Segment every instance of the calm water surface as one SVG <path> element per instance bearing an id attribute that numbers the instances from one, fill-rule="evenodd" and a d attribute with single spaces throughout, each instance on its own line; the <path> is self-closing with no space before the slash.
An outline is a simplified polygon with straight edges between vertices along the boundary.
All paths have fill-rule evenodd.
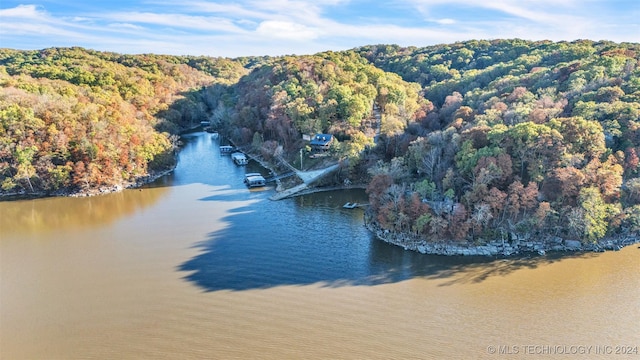
<path id="1" fill-rule="evenodd" d="M 509 260 L 452 258 L 418 255 L 376 240 L 362 227 L 362 211 L 342 209 L 344 202 L 367 202 L 363 191 L 329 192 L 275 202 L 268 200 L 274 189 L 247 190 L 241 181 L 244 172 L 265 171 L 251 163 L 247 169 L 233 165 L 229 157 L 218 154 L 218 142 L 207 133 L 190 135 L 175 173 L 146 188 L 92 198 L 58 198 L 0 203 L 0 359 L 154 359 L 307 358 L 376 359 L 579 358 L 640 358 L 640 355 L 616 355 L 617 346 L 640 347 L 640 249 L 634 245 L 617 252 L 539 257 Z"/>

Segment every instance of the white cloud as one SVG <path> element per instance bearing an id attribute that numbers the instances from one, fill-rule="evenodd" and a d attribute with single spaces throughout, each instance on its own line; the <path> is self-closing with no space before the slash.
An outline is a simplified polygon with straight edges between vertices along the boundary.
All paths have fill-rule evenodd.
<path id="1" fill-rule="evenodd" d="M 1 9 L 0 12 L 0 17 L 12 18 L 35 19 L 42 17 L 43 13 L 39 11 L 35 5 L 19 5 L 15 8 Z"/>
<path id="2" fill-rule="evenodd" d="M 72 18 L 72 21 L 77 22 L 92 22 L 92 20 L 91 18 L 76 16 Z"/>
<path id="3" fill-rule="evenodd" d="M 46 12 L 38 9 L 35 5 L 20 5 L 14 8 L 4 9 L 0 10 L 0 33 L 4 35 L 3 38 L 19 36 L 38 36 L 42 37 L 51 36 L 66 37 L 75 39 L 85 37 L 80 33 L 76 32 L 64 25 L 64 21 L 53 18 Z"/>
<path id="4" fill-rule="evenodd" d="M 231 20 L 218 17 L 193 16 L 189 15 L 174 13 L 164 14 L 148 12 L 119 12 L 103 14 L 102 18 L 114 21 L 124 22 L 133 24 L 138 23 L 160 25 L 170 28 L 183 28 L 201 31 L 222 31 L 232 33 L 241 33 L 245 31 L 235 25 Z"/>
<path id="5" fill-rule="evenodd" d="M 33 46 L 37 48 L 74 45 L 119 52 L 145 52 L 223 56 L 306 54 L 329 50 L 341 50 L 369 44 L 389 43 L 420 46 L 473 39 L 518 38 L 529 39 L 570 40 L 582 38 L 637 42 L 639 9 L 624 11 L 602 0 L 399 0 L 390 7 L 358 0 L 218 0 L 214 1 L 188 0 L 178 3 L 168 0 L 133 0 L 120 8 L 100 10 L 98 2 L 92 12 L 60 13 L 60 8 L 25 5 L 0 10 L 0 31 L 3 47 Z M 344 16 L 346 10 L 356 14 L 358 6 L 379 7 L 352 17 Z M 392 9 L 394 18 L 388 17 L 382 9 Z M 143 4 L 146 11 L 137 11 Z"/>
<path id="6" fill-rule="evenodd" d="M 251 7 L 243 6 L 237 3 L 229 4 L 222 4 L 203 1 L 186 1 L 180 3 L 180 7 L 188 11 L 193 11 L 203 13 L 222 15 L 237 19 L 268 19 L 269 15 L 255 10 Z"/>
<path id="7" fill-rule="evenodd" d="M 451 25 L 456 23 L 456 20 L 448 18 L 441 18 L 443 19 L 438 19 L 433 21 L 435 22 L 442 25 Z"/>
<path id="8" fill-rule="evenodd" d="M 311 40 L 317 38 L 319 34 L 317 29 L 310 28 L 300 24 L 284 21 L 276 21 L 270 20 L 268 21 L 263 21 L 256 30 L 256 33 L 267 38 L 274 38 L 296 40 Z"/>
<path id="9" fill-rule="evenodd" d="M 112 24 L 108 24 L 108 27 L 116 29 L 135 30 L 144 30 L 144 27 L 128 23 L 110 23 Z"/>

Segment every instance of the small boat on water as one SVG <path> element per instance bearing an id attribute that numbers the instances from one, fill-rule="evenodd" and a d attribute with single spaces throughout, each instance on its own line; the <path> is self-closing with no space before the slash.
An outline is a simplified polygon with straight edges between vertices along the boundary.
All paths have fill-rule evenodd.
<path id="1" fill-rule="evenodd" d="M 240 165 L 240 166 L 249 164 L 248 163 L 248 160 L 245 154 L 241 152 L 235 152 L 231 154 L 232 161 L 233 160 L 236 164 L 236 165 Z"/>
<path id="2" fill-rule="evenodd" d="M 266 185 L 266 179 L 259 173 L 249 173 L 245 174 L 244 182 L 247 186 L 251 188 L 254 187 L 261 187 Z"/>
<path id="3" fill-rule="evenodd" d="M 359 206 L 359 204 L 355 202 L 354 203 L 348 202 L 343 205 L 343 208 L 349 209 L 353 209 Z"/>
<path id="4" fill-rule="evenodd" d="M 223 154 L 227 154 L 231 153 L 234 149 L 233 146 L 225 145 L 221 146 L 220 147 L 220 153 Z"/>

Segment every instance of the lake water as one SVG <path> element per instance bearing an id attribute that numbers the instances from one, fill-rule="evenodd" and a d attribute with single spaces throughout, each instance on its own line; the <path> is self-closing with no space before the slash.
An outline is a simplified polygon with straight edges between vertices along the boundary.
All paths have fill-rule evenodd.
<path id="1" fill-rule="evenodd" d="M 234 166 L 229 157 L 218 153 L 218 141 L 205 132 L 189 135 L 175 172 L 144 188 L 90 198 L 54 198 L 0 203 L 0 359 L 253 359 L 429 359 L 564 358 L 571 359 L 640 358 L 640 354 L 621 355 L 615 353 L 640 351 L 640 250 L 636 244 L 617 252 L 539 256 L 509 260 L 427 256 L 408 252 L 375 239 L 363 228 L 362 209 L 342 209 L 344 202 L 367 202 L 363 191 L 326 192 L 280 201 L 269 201 L 273 188 L 248 190 L 241 181 L 245 172 L 264 171 L 251 162 L 247 168 Z"/>

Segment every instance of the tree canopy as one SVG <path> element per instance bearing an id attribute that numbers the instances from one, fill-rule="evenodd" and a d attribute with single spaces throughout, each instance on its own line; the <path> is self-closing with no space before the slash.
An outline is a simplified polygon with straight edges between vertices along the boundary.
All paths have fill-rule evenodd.
<path id="1" fill-rule="evenodd" d="M 350 165 L 335 178 L 336 182 L 348 179 L 367 184 L 371 204 L 367 215 L 386 230 L 409 233 L 426 239 L 481 242 L 501 235 L 526 234 L 570 238 L 590 242 L 613 235 L 640 231 L 640 44 L 582 40 L 569 42 L 511 40 L 479 40 L 423 47 L 402 47 L 395 45 L 370 45 L 350 50 L 301 56 L 226 58 L 151 55 L 127 55 L 76 48 L 55 48 L 36 51 L 0 50 L 0 192 L 54 192 L 58 189 L 88 189 L 135 180 L 154 170 L 172 166 L 175 135 L 206 120 L 239 145 L 246 146 L 266 156 L 294 157 L 308 146 L 301 136 L 325 133 L 335 135 L 330 154 Z"/>
<path id="2" fill-rule="evenodd" d="M 372 202 L 371 213 L 384 229 L 407 232 L 407 228 L 425 238 L 481 241 L 515 233 L 565 237 L 589 242 L 620 233 L 638 231 L 636 215 L 640 204 L 634 194 L 640 168 L 638 167 L 640 104 L 640 44 L 584 41 L 566 42 L 532 42 L 517 40 L 472 41 L 421 48 L 380 45 L 358 48 L 358 52 L 379 68 L 399 74 L 406 80 L 420 82 L 425 97 L 435 106 L 422 123 L 421 128 L 397 137 L 396 142 L 409 144 L 405 151 L 380 153 L 384 161 L 403 158 L 410 176 L 390 184 L 386 191 L 369 189 L 370 196 L 383 198 Z M 417 194 L 429 208 L 415 212 L 413 194 Z"/>
<path id="3" fill-rule="evenodd" d="M 150 171 L 172 166 L 174 142 L 166 130 L 176 132 L 201 120 L 198 111 L 204 108 L 200 100 L 194 102 L 186 92 L 206 86 L 235 83 L 247 70 L 237 62 L 225 59 L 147 55 L 126 55 L 99 52 L 78 48 L 52 48 L 39 51 L 0 50 L 0 192 L 11 193 L 23 190 L 33 192 L 76 191 L 126 183 L 148 175 Z"/>

